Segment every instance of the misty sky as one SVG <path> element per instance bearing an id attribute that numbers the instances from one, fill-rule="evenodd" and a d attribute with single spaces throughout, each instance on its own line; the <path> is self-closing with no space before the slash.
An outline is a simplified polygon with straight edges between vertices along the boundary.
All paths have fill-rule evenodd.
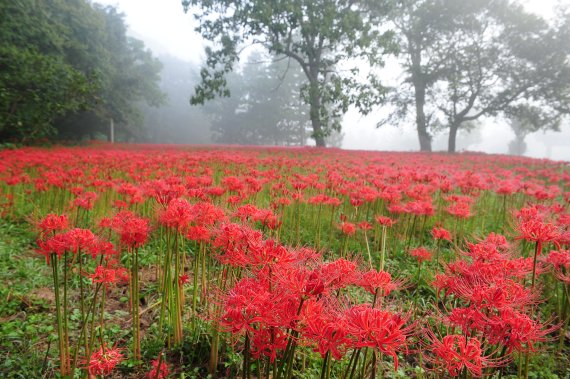
<path id="1" fill-rule="evenodd" d="M 203 49 L 200 36 L 193 31 L 194 21 L 191 15 L 183 12 L 180 0 L 94 0 L 99 3 L 117 6 L 119 10 L 126 14 L 126 21 L 132 35 L 143 40 L 156 54 L 169 54 L 196 64 L 201 62 L 203 55 Z M 374 128 L 382 114 L 380 110 L 362 118 L 357 112 L 350 111 L 345 117 L 343 124 L 344 141 L 343 148 L 350 149 L 377 150 L 418 150 L 419 146 L 413 125 L 403 126 L 386 126 L 379 129 Z M 508 142 L 515 137 L 507 125 L 491 119 L 485 121 L 485 126 L 468 135 L 463 134 L 458 137 L 458 151 L 464 150 L 479 151 L 490 153 L 507 153 Z M 570 161 L 570 126 L 567 122 L 561 133 L 547 132 L 539 132 L 529 135 L 526 140 L 528 146 L 526 155 L 530 156 Z M 553 14 L 553 7 L 558 2 L 570 4 L 570 0 L 521 0 L 526 6 L 528 10 L 549 17 Z M 434 150 L 445 150 L 447 138 L 446 132 L 434 137 Z M 193 89 L 189 88 L 188 98 Z M 395 76 L 398 70 L 394 70 Z"/>

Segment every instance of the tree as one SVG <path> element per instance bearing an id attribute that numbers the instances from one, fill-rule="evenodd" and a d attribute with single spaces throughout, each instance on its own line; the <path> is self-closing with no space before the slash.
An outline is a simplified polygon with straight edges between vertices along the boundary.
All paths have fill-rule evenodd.
<path id="1" fill-rule="evenodd" d="M 353 60 L 364 59 L 372 65 L 381 64 L 382 54 L 391 48 L 390 33 L 381 34 L 372 28 L 373 22 L 364 10 L 364 2 L 344 0 L 295 0 L 267 1 L 183 0 L 186 11 L 191 6 L 197 6 L 195 17 L 201 23 L 196 30 L 215 47 L 206 47 L 206 67 L 201 70 L 202 83 L 196 87 L 196 92 L 192 99 L 192 104 L 201 104 L 218 96 L 229 96 L 226 74 L 233 70 L 245 43 L 261 44 L 270 54 L 288 57 L 299 64 L 305 76 L 305 83 L 301 91 L 304 101 L 310 106 L 309 116 L 317 146 L 325 146 L 325 138 L 331 131 L 340 129 L 340 116 L 346 112 L 351 104 L 364 113 L 370 112 L 372 106 L 383 101 L 384 89 L 373 75 L 368 74 L 366 80 L 358 80 L 359 69 L 357 63 L 345 69 L 340 68 Z"/>
<path id="2" fill-rule="evenodd" d="M 85 38 L 86 54 L 85 70 L 98 72 L 99 84 L 97 98 L 85 111 L 71 114 L 59 120 L 60 135 L 69 138 L 79 138 L 84 135 L 107 134 L 110 121 L 117 125 L 117 134 L 123 138 L 143 139 L 141 125 L 143 121 L 140 106 L 142 102 L 155 107 L 164 104 L 165 98 L 158 85 L 162 65 L 145 46 L 143 42 L 127 35 L 127 29 L 124 19 L 124 14 L 118 12 L 114 7 L 95 4 L 91 16 L 101 18 L 100 28 L 88 29 L 78 25 L 74 32 L 74 36 L 97 35 L 97 39 Z M 76 126 L 82 124 L 82 129 Z"/>
<path id="3" fill-rule="evenodd" d="M 302 72 L 297 64 L 288 60 L 275 60 L 259 52 L 255 52 L 249 56 L 241 71 L 233 72 L 228 75 L 228 88 L 231 92 L 231 97 L 218 99 L 206 105 L 205 110 L 211 115 L 213 137 L 216 142 L 227 144 L 271 145 L 304 145 L 307 138 L 307 116 L 309 112 L 308 108 L 299 97 L 299 92 L 302 85 Z"/>
<path id="4" fill-rule="evenodd" d="M 23 0 L 11 2 L 0 2 L 0 34 L 2 38 L 0 45 L 0 140 L 28 140 L 57 135 L 66 138 L 77 138 L 97 132 L 107 132 L 109 117 L 113 117 L 124 126 L 139 120 L 135 102 L 141 100 L 157 105 L 162 100 L 157 85 L 159 77 L 160 65 L 145 48 L 141 41 L 127 37 L 123 16 L 112 7 L 103 7 L 84 0 L 48 0 L 42 1 Z"/>
<path id="5" fill-rule="evenodd" d="M 542 109 L 534 106 L 515 106 L 506 110 L 505 114 L 511 128 L 515 135 L 515 139 L 509 143 L 509 154 L 516 155 L 523 155 L 526 150 L 526 145 L 525 140 L 528 134 L 541 130 L 551 129 L 549 130 L 559 131 L 562 115 L 561 113 L 551 112 L 546 112 Z"/>
<path id="6" fill-rule="evenodd" d="M 439 50 L 440 32 L 445 29 L 443 25 L 453 20 L 436 7 L 434 2 L 430 0 L 407 0 L 398 2 L 389 14 L 389 18 L 394 25 L 396 33 L 395 37 L 400 47 L 399 52 L 400 62 L 406 74 L 404 81 L 397 88 L 393 88 L 388 97 L 389 101 L 396 109 L 384 120 L 380 122 L 379 126 L 408 118 L 412 113 L 409 108 L 414 106 L 416 127 L 421 151 L 432 151 L 431 145 L 432 137 L 430 132 L 433 113 L 426 110 L 426 100 L 429 95 L 428 92 L 439 77 L 446 55 L 441 55 Z"/>
<path id="7" fill-rule="evenodd" d="M 396 118 L 405 116 L 410 105 L 415 105 L 416 123 L 421 150 L 431 150 L 430 135 L 439 128 L 449 129 L 448 151 L 455 152 L 457 133 L 465 124 L 485 116 L 505 115 L 510 108 L 524 105 L 544 105 L 545 112 L 551 112 L 552 106 L 548 104 L 561 92 L 549 90 L 547 86 L 566 64 L 561 57 L 568 48 L 562 48 L 552 29 L 539 17 L 525 12 L 522 7 L 508 0 L 476 0 L 465 3 L 451 0 L 418 0 L 405 2 L 392 16 L 398 31 L 399 40 L 403 47 L 406 90 L 390 96 L 398 110 L 393 114 Z"/>
<path id="8" fill-rule="evenodd" d="M 27 141 L 46 137 L 55 131 L 54 122 L 57 117 L 85 108 L 93 100 L 98 82 L 92 73 L 80 70 L 67 60 L 65 53 L 69 44 L 69 34 L 64 25 L 51 19 L 53 11 L 58 12 L 63 6 L 60 2 L 23 0 L 16 2 L 0 2 L 0 35 L 2 36 L 0 46 L 0 140 L 22 140 Z"/>

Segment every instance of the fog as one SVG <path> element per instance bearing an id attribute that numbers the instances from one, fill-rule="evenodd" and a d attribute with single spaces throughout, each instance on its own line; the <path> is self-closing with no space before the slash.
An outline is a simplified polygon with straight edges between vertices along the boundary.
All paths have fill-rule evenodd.
<path id="1" fill-rule="evenodd" d="M 98 3 L 115 6 L 125 14 L 130 34 L 142 40 L 161 60 L 165 57 L 175 57 L 183 66 L 187 61 L 187 67 L 181 67 L 181 71 L 187 70 L 189 76 L 197 78 L 197 70 L 204 57 L 204 44 L 200 36 L 193 31 L 195 24 L 191 14 L 185 14 L 178 0 L 167 1 L 143 0 L 97 0 Z M 387 125 L 377 128 L 377 123 L 386 112 L 380 108 L 365 117 L 352 108 L 343 119 L 343 136 L 342 147 L 346 149 L 363 150 L 384 150 L 413 151 L 419 149 L 418 137 L 413 124 L 408 122 L 397 125 Z M 486 118 L 479 121 L 481 125 L 470 132 L 460 131 L 457 140 L 457 151 L 475 151 L 489 153 L 508 154 L 508 143 L 516 137 L 505 122 L 497 119 Z M 539 131 L 528 135 L 525 140 L 527 147 L 525 155 L 540 158 L 570 161 L 570 126 L 567 120 L 562 124 L 560 132 L 546 131 Z M 206 138 L 195 138 L 196 131 L 184 131 L 185 124 L 190 128 L 196 123 L 187 120 L 183 121 L 175 128 L 181 135 L 171 135 L 167 138 L 163 138 L 161 142 L 205 143 L 210 142 L 210 136 L 204 123 L 206 119 L 200 110 L 191 110 L 188 101 L 193 92 L 193 87 L 186 81 L 187 86 L 185 99 L 173 99 L 171 93 L 168 107 L 178 107 L 180 117 L 198 119 L 203 121 L 199 129 L 202 133 L 208 134 Z M 520 0 L 529 11 L 537 13 L 546 18 L 552 17 L 556 0 Z M 445 151 L 447 146 L 447 132 L 442 132 L 433 136 L 433 150 Z M 392 62 L 385 71 L 388 83 L 399 75 L 398 66 Z M 160 122 L 160 113 L 155 113 L 146 123 Z M 180 110 L 185 103 L 189 107 L 187 111 Z M 177 96 L 184 92 L 178 88 Z M 156 139 L 156 135 L 148 138 Z"/>

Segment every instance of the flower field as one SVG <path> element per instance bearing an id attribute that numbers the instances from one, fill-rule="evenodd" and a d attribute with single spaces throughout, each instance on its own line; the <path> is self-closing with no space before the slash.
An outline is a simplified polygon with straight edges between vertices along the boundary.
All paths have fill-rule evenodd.
<path id="1" fill-rule="evenodd" d="M 352 152 L 330 149 L 187 147 L 103 144 L 84 147 L 0 150 L 0 298 L 0 355 L 7 357 L 0 365 L 1 377 L 206 378 L 426 378 L 568 378 L 570 374 L 570 296 L 570 168 L 566 163 L 491 155 Z"/>

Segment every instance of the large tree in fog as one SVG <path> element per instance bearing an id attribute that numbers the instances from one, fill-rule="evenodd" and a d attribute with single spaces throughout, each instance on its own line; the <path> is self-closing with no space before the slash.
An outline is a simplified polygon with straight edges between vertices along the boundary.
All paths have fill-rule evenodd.
<path id="1" fill-rule="evenodd" d="M 567 48 L 561 46 L 556 32 L 537 16 L 526 13 L 520 5 L 508 0 L 475 0 L 468 2 L 459 2 L 455 0 L 410 0 L 401 2 L 392 18 L 397 28 L 403 54 L 403 63 L 406 74 L 404 84 L 390 97 L 398 110 L 392 116 L 404 117 L 409 114 L 408 109 L 414 105 L 421 150 L 431 150 L 431 134 L 439 129 L 449 130 L 448 151 L 455 152 L 457 133 L 463 126 L 484 116 L 505 115 L 515 107 L 532 106 L 547 113 L 552 111 L 551 100 L 561 94 L 545 90 L 556 74 L 567 64 L 562 58 Z M 551 117 L 545 113 L 541 118 Z"/>
<path id="2" fill-rule="evenodd" d="M 303 73 L 296 62 L 286 59 L 276 60 L 272 57 L 257 52 L 250 55 L 240 71 L 230 73 L 227 78 L 231 96 L 227 98 L 220 98 L 207 103 L 204 107 L 204 111 L 208 113 L 212 120 L 212 137 L 215 142 L 226 144 L 265 145 L 304 145 L 308 136 L 307 130 L 309 126 L 308 117 L 309 110 L 307 105 L 303 103 L 299 96 L 299 91 L 303 83 Z"/>
<path id="3" fill-rule="evenodd" d="M 197 29 L 204 38 L 213 44 L 206 49 L 206 67 L 201 71 L 202 83 L 196 87 L 196 92 L 192 99 L 192 104 L 199 104 L 218 96 L 229 96 L 225 75 L 235 69 L 243 45 L 252 43 L 262 46 L 271 54 L 289 57 L 299 64 L 305 76 L 305 83 L 301 91 L 310 109 L 309 116 L 317 146 L 325 146 L 325 138 L 331 131 L 340 129 L 340 116 L 346 112 L 350 105 L 355 105 L 361 112 L 366 113 L 383 99 L 383 89 L 373 76 L 358 79 L 358 64 L 350 64 L 351 59 L 364 59 L 372 65 L 380 64 L 382 55 L 389 43 L 388 35 L 382 36 L 372 26 L 378 20 L 370 20 L 368 14 L 364 12 L 365 2 L 345 0 L 296 0 L 268 1 L 182 0 L 185 9 L 191 8 L 200 24 Z M 392 2 L 383 0 L 375 3 L 387 4 Z"/>

